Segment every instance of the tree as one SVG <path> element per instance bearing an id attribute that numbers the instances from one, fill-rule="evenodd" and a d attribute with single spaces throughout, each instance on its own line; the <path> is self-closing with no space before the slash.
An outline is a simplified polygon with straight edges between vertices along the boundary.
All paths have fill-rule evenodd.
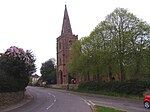
<path id="1" fill-rule="evenodd" d="M 133 49 L 129 50 L 132 52 L 130 52 L 132 55 L 132 63 L 135 65 L 133 65 L 135 68 L 133 72 L 134 76 L 135 77 L 139 79 L 143 78 L 142 77 L 142 73 L 143 75 L 145 71 L 148 66 L 146 64 L 147 62 L 145 60 L 149 61 L 147 60 L 148 58 L 146 55 L 148 54 L 145 52 L 150 52 L 148 51 L 150 44 L 150 27 L 146 22 L 140 21 L 139 21 L 137 25 L 132 30 L 131 37 L 132 35 L 130 42 L 131 44 L 128 46 Z"/>
<path id="2" fill-rule="evenodd" d="M 0 75 L 2 79 L 7 80 L 8 78 L 8 81 L 3 85 L 1 85 L 4 90 L 6 91 L 10 91 L 10 88 L 13 92 L 14 91 L 24 90 L 27 85 L 28 85 L 29 81 L 29 76 L 36 71 L 36 68 L 34 63 L 35 61 L 34 55 L 32 54 L 31 49 L 29 52 L 29 50 L 25 52 L 22 48 L 19 48 L 15 46 L 12 46 L 5 51 L 5 52 L 0 55 Z M 9 85 L 7 86 L 3 86 L 5 85 Z M 12 83 L 14 84 L 11 84 Z"/>
<path id="3" fill-rule="evenodd" d="M 40 69 L 41 74 L 42 74 L 41 78 L 49 84 L 54 83 L 56 83 L 56 72 L 55 63 L 55 59 L 52 58 L 52 59 L 47 60 L 46 62 L 42 63 L 42 65 Z"/>
<path id="4" fill-rule="evenodd" d="M 75 44 L 75 45 L 71 50 L 71 56 L 69 66 L 70 67 L 72 72 L 75 71 L 81 75 L 83 76 L 87 76 L 89 81 L 91 78 L 89 77 L 97 77 L 96 79 L 97 81 L 100 77 L 105 75 L 109 76 L 109 80 L 111 81 L 114 75 L 119 74 L 122 82 L 123 81 L 127 79 L 125 78 L 136 78 L 141 79 L 143 73 L 144 74 L 150 74 L 150 70 L 149 72 L 150 66 L 149 56 L 150 48 L 150 25 L 145 22 L 144 22 L 131 13 L 126 10 L 127 9 L 120 8 L 116 8 L 112 13 L 107 16 L 105 20 L 99 23 L 96 27 L 90 34 L 89 36 L 85 37 L 80 40 L 79 41 L 80 44 Z"/>
<path id="5" fill-rule="evenodd" d="M 126 68 L 128 68 L 130 63 L 128 62 L 135 59 L 135 68 L 132 69 L 135 69 L 135 74 L 139 76 L 140 76 L 141 72 L 142 59 L 141 55 L 142 53 L 141 51 L 144 47 L 143 42 L 144 42 L 148 39 L 149 31 L 149 25 L 139 19 L 131 13 L 130 13 L 126 10 L 122 8 L 116 8 L 111 14 L 107 16 L 105 21 L 106 21 L 108 25 L 112 26 L 111 28 L 110 26 L 110 31 L 113 36 L 112 41 L 113 41 L 115 45 L 114 49 L 115 48 L 116 55 L 118 59 L 118 63 L 120 68 L 121 79 L 122 81 L 125 80 L 126 70 Z M 138 55 L 139 57 L 136 56 Z"/>
<path id="6" fill-rule="evenodd" d="M 97 68 L 97 70 L 95 70 L 100 72 L 97 72 L 97 76 L 99 74 L 108 74 L 109 80 L 112 81 L 113 74 L 115 70 L 119 68 L 116 65 L 116 61 L 114 49 L 114 44 L 112 40 L 113 36 L 110 31 L 109 28 L 112 26 L 108 25 L 105 21 L 101 21 L 103 22 L 100 22 L 100 24 L 98 24 L 96 28 L 91 32 L 90 37 L 92 41 L 93 55 L 93 59 L 96 61 L 92 63 L 96 64 L 95 65 L 95 68 Z"/>
<path id="7" fill-rule="evenodd" d="M 36 72 L 36 68 L 35 61 L 36 61 L 35 56 L 34 56 L 32 51 L 30 50 L 26 50 L 26 55 L 29 59 L 30 63 L 29 61 L 30 64 L 27 65 L 27 70 L 29 73 L 29 75 L 31 75 Z"/>

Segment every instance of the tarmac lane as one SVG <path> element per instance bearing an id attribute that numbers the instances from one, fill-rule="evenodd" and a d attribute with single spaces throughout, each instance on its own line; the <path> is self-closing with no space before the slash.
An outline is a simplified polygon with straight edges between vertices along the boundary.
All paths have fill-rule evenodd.
<path id="1" fill-rule="evenodd" d="M 115 108 L 120 110 L 124 110 L 128 112 L 150 112 L 150 109 L 148 109 L 144 108 L 143 101 L 143 100 L 130 99 L 126 98 L 114 97 L 110 96 L 96 95 L 94 96 L 96 97 L 87 95 L 84 96 L 82 95 L 83 98 L 92 102 L 96 105 L 98 105 L 108 107 Z"/>
<path id="2" fill-rule="evenodd" d="M 0 112 L 92 112 L 91 106 L 96 105 L 97 105 L 114 108 L 122 110 L 126 110 L 128 112 L 150 112 L 150 109 L 145 109 L 143 104 L 143 100 L 123 98 L 110 96 L 100 95 L 91 94 L 74 92 L 70 91 L 54 89 L 38 87 L 27 87 L 28 96 L 30 96 L 31 97 L 27 98 L 26 102 L 22 102 L 14 107 L 10 107 L 5 111 L 1 111 L 0 109 Z"/>
<path id="3" fill-rule="evenodd" d="M 56 91 L 56 90 L 54 91 L 50 89 L 46 88 L 36 87 L 29 87 L 27 88 L 33 96 L 33 99 L 29 102 L 21 106 L 8 111 L 6 112 L 92 112 L 90 105 L 89 105 L 82 100 L 81 97 L 76 95 L 65 92 Z"/>

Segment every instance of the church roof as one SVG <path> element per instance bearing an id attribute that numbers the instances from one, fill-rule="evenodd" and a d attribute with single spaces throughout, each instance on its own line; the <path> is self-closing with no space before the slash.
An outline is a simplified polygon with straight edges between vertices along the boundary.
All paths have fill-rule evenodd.
<path id="1" fill-rule="evenodd" d="M 72 36 L 72 30 L 69 18 L 66 4 L 65 6 L 64 15 L 62 27 L 61 35 L 67 34 L 71 34 Z"/>

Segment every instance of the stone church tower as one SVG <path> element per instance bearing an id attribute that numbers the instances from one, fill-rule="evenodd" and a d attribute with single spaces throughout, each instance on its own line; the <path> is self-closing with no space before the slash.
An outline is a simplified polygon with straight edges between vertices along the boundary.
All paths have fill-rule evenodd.
<path id="1" fill-rule="evenodd" d="M 78 40 L 78 36 L 77 35 L 73 35 L 71 26 L 68 14 L 67 8 L 66 4 L 65 6 L 64 15 L 62 27 L 61 34 L 57 39 L 57 66 L 56 70 L 57 84 L 67 84 L 68 82 L 68 75 L 66 63 L 67 63 L 69 55 L 69 50 L 73 42 L 76 42 L 74 41 Z"/>

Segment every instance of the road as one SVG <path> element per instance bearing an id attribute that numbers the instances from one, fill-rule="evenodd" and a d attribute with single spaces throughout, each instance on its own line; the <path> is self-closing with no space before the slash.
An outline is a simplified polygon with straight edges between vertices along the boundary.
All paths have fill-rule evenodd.
<path id="1" fill-rule="evenodd" d="M 126 98 L 114 97 L 110 96 L 98 95 L 94 95 L 94 98 L 93 95 L 87 95 L 85 96 L 81 95 L 82 97 L 83 98 L 88 101 L 88 100 L 95 104 L 96 105 L 104 106 L 106 107 L 115 108 L 120 110 L 124 110 L 128 112 L 150 112 L 150 109 L 145 109 L 143 104 L 143 100 L 130 99 Z"/>
<path id="2" fill-rule="evenodd" d="M 46 88 L 32 87 L 28 87 L 27 89 L 33 96 L 35 98 L 28 103 L 16 109 L 14 109 L 8 112 L 92 112 L 90 105 L 98 105 L 115 108 L 122 110 L 126 110 L 128 112 L 150 112 L 150 109 L 145 109 L 143 106 L 143 100 L 138 100 L 123 98 L 107 96 L 99 95 L 86 94 L 68 91 L 62 90 L 57 90 Z"/>
<path id="3" fill-rule="evenodd" d="M 18 108 L 14 109 L 8 112 L 92 112 L 91 108 L 90 107 L 87 102 L 86 102 L 79 96 L 73 94 L 67 93 L 56 91 L 51 90 L 46 88 L 32 87 L 27 87 L 28 91 L 33 95 L 34 99 L 30 102 Z"/>

